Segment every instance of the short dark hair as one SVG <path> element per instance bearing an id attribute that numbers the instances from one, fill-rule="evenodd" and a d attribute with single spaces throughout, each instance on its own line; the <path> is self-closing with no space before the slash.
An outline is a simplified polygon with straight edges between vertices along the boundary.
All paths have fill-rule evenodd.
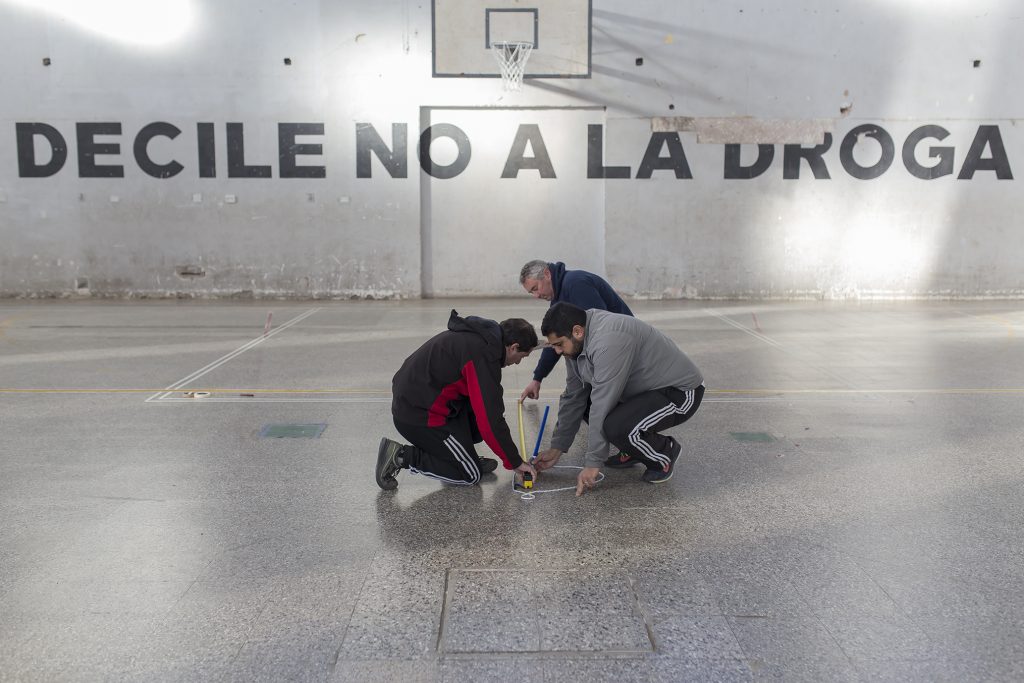
<path id="1" fill-rule="evenodd" d="M 586 311 L 572 304 L 565 302 L 557 302 L 550 307 L 543 318 L 541 329 L 543 335 L 547 336 L 553 333 L 560 337 L 570 337 L 574 326 L 578 325 L 582 327 L 586 327 Z"/>
<path id="2" fill-rule="evenodd" d="M 507 346 L 518 344 L 519 351 L 524 352 L 531 352 L 538 344 L 538 338 L 535 329 L 531 323 L 524 319 L 518 318 L 513 318 L 502 321 L 500 324 L 503 345 Z"/>

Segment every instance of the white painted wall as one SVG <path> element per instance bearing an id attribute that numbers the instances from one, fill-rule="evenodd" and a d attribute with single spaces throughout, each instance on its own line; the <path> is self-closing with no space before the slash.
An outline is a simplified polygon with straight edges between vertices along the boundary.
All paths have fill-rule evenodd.
<path id="1" fill-rule="evenodd" d="M 0 0 L 0 295 L 416 297 L 433 287 L 438 295 L 468 291 L 453 274 L 451 260 L 429 262 L 438 237 L 461 243 L 454 253 L 471 263 L 480 295 L 512 293 L 524 253 L 602 272 L 626 295 L 654 297 L 1019 297 L 1024 295 L 1024 241 L 1020 237 L 1024 137 L 1016 121 L 1022 111 L 1022 12 L 1013 0 L 841 0 L 794 3 L 684 0 L 594 1 L 592 79 L 527 80 L 521 93 L 505 93 L 496 79 L 431 78 L 431 7 L 428 1 L 134 0 L 107 17 L 101 12 L 116 0 L 57 1 Z M 586 122 L 549 116 L 540 125 L 558 177 L 523 169 L 517 178 L 484 177 L 484 159 L 500 159 L 532 108 L 598 107 L 604 121 L 603 164 L 630 168 L 627 178 L 586 178 Z M 783 178 L 783 140 L 774 140 L 774 161 L 763 174 L 746 180 L 724 178 L 724 142 L 745 142 L 781 121 L 800 129 L 822 124 L 833 133 L 832 147 L 821 156 L 830 179 L 815 178 L 804 161 L 795 180 Z M 503 108 L 492 135 L 467 130 L 475 152 L 464 175 L 444 181 L 423 174 L 415 151 L 425 124 L 443 120 L 444 109 Z M 58 130 L 68 143 L 67 164 L 50 178 L 20 177 L 16 133 L 17 123 L 44 123 Z M 839 159 L 843 138 L 860 125 L 879 127 L 892 138 L 895 157 L 887 172 L 867 181 L 850 176 Z M 694 117 L 680 138 L 692 178 L 678 180 L 671 169 L 636 178 L 651 136 L 652 117 Z M 389 146 L 393 123 L 407 128 L 407 174 L 392 178 L 375 156 L 371 178 L 357 178 L 356 123 L 369 123 Z M 118 153 L 96 156 L 97 163 L 124 165 L 124 178 L 78 177 L 76 123 L 118 122 L 123 133 L 95 140 L 119 145 Z M 278 160 L 278 123 L 323 123 L 324 135 L 298 138 L 298 144 L 322 144 L 322 155 L 298 157 L 298 164 L 325 166 L 324 178 L 282 178 Z M 953 173 L 926 181 L 910 175 L 902 159 L 903 143 L 914 130 L 929 123 L 950 132 L 945 140 L 925 139 L 917 148 L 917 164 L 930 167 L 929 147 L 952 147 Z M 138 130 L 157 120 L 175 125 L 182 134 L 153 140 L 148 151 L 155 163 L 179 162 L 185 168 L 171 179 L 150 178 L 136 164 L 131 147 Z M 494 242 L 477 217 L 508 205 L 508 197 L 522 197 L 521 213 L 533 221 L 519 242 Z M 244 124 L 246 164 L 271 166 L 271 178 L 227 178 L 226 125 Z M 200 177 L 197 125 L 214 124 L 217 178 Z M 973 156 L 983 162 L 972 178 L 957 179 L 979 130 L 999 133 L 1005 152 L 988 144 Z M 605 224 L 584 232 L 604 241 L 571 254 L 559 240 L 597 215 Z M 879 144 L 866 137 L 847 156 L 866 168 L 879 160 Z M 422 245 L 424 219 L 442 210 L 446 229 Z M 999 155 L 1015 178 L 999 179 L 986 160 Z M 203 277 L 178 276 L 180 266 L 197 267 Z M 751 164 L 756 147 L 744 144 L 742 162 Z M 49 157 L 37 140 L 39 164 Z"/>
<path id="2" fill-rule="evenodd" d="M 571 262 L 574 267 L 605 275 L 605 181 L 586 178 L 586 145 L 560 132 L 573 130 L 585 135 L 588 124 L 605 124 L 604 109 L 484 109 L 433 109 L 430 120 L 457 125 L 474 143 L 471 162 L 462 174 L 445 180 L 428 176 L 420 190 L 429 207 L 424 234 L 429 236 L 425 293 L 434 296 L 470 296 L 483 292 L 501 295 L 522 295 L 517 266 L 538 257 Z M 543 152 L 523 146 L 522 156 L 532 157 L 545 152 L 551 163 L 544 173 L 532 168 L 519 169 L 514 178 L 502 177 L 520 125 L 524 127 L 526 140 L 543 139 Z M 436 143 L 447 142 L 450 157 L 455 143 L 443 138 Z M 446 150 L 442 149 L 435 158 L 443 160 Z M 549 134 L 537 139 L 534 131 Z"/>

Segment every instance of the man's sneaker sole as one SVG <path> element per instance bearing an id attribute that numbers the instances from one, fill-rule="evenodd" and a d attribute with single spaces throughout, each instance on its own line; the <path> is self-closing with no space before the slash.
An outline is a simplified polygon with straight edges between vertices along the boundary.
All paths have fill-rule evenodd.
<path id="1" fill-rule="evenodd" d="M 662 483 L 668 481 L 674 473 L 674 468 L 679 456 L 681 452 L 681 445 L 673 439 L 674 451 L 670 456 L 670 464 L 667 472 L 663 470 L 649 469 L 643 473 L 642 477 L 644 481 L 654 484 Z"/>
<path id="2" fill-rule="evenodd" d="M 384 490 L 393 490 L 397 488 L 398 484 L 397 480 L 394 475 L 401 469 L 394 464 L 394 455 L 397 454 L 397 448 L 394 454 L 389 454 L 389 447 L 391 443 L 395 443 L 385 437 L 381 439 L 379 446 L 375 472 L 375 479 L 378 486 Z"/>
<path id="3" fill-rule="evenodd" d="M 621 453 L 620 454 L 611 456 L 605 460 L 604 465 L 607 467 L 614 469 L 628 469 L 641 461 L 627 454 Z M 626 459 L 622 459 L 624 455 Z"/>
<path id="4" fill-rule="evenodd" d="M 649 470 L 643 474 L 642 479 L 647 482 L 654 484 L 663 483 L 671 479 L 674 473 L 674 465 L 667 473 L 659 470 Z M 649 474 L 653 476 L 648 477 Z"/>

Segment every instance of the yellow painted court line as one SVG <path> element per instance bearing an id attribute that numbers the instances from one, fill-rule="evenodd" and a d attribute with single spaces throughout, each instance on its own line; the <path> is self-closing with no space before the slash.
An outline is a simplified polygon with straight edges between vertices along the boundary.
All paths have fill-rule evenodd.
<path id="1" fill-rule="evenodd" d="M 184 388 L 173 390 L 145 388 L 137 389 L 121 388 L 111 389 L 89 388 L 52 388 L 48 389 L 34 388 L 0 388 L 0 393 L 147 393 L 152 393 L 156 391 L 169 393 L 206 392 L 213 394 L 355 394 L 372 394 L 391 395 L 391 390 L 327 389 L 240 389 L 208 388 Z"/>
<path id="2" fill-rule="evenodd" d="M 941 389 L 783 389 L 779 390 L 757 389 L 730 389 L 710 390 L 705 393 L 711 394 L 754 394 L 758 395 L 771 394 L 999 394 L 1003 393 L 1010 394 L 1024 393 L 1024 388 L 945 388 Z"/>

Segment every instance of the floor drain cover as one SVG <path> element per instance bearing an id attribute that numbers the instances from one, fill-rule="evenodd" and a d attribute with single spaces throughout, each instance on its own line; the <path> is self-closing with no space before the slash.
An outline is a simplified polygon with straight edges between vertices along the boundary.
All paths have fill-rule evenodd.
<path id="1" fill-rule="evenodd" d="M 770 434 L 762 432 L 730 432 L 731 435 L 735 440 L 745 442 L 759 442 L 764 443 L 773 442 L 775 439 Z"/>
<path id="2" fill-rule="evenodd" d="M 326 427 L 326 423 L 322 424 L 273 424 L 264 426 L 260 433 L 260 437 L 281 438 L 319 438 Z"/>

